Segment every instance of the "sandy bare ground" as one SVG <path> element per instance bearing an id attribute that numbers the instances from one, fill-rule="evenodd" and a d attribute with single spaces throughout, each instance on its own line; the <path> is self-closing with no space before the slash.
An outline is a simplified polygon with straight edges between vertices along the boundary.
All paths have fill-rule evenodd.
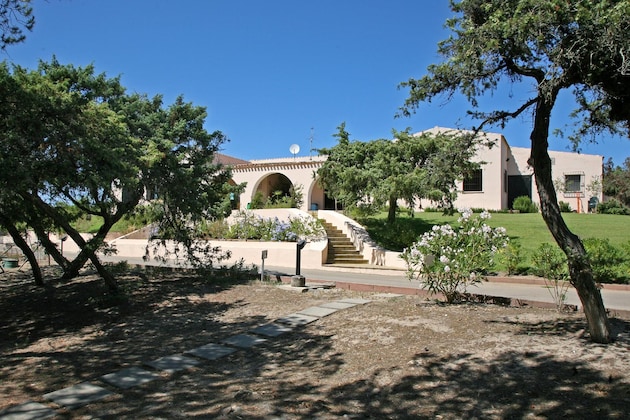
<path id="1" fill-rule="evenodd" d="M 0 410 L 27 401 L 43 402 L 58 410 L 59 418 L 135 418 L 152 419 L 203 418 L 423 418 L 626 418 L 630 410 L 630 321 L 623 319 L 612 319 L 617 341 L 607 346 L 589 343 L 582 314 L 560 314 L 553 310 L 478 304 L 445 305 L 414 296 L 377 295 L 332 289 L 298 293 L 260 282 L 230 282 L 169 271 L 122 275 L 121 282 L 128 299 L 113 299 L 105 295 L 102 282 L 92 274 L 67 282 L 51 281 L 55 288 L 44 290 L 34 287 L 28 273 L 12 272 L 0 278 Z M 347 297 L 362 297 L 373 302 L 345 309 L 253 348 L 238 351 L 213 363 L 206 361 L 186 371 L 163 375 L 153 382 L 125 390 L 114 389 L 116 395 L 72 411 L 43 400 L 41 395 L 86 381 L 96 381 L 102 375 L 227 338 L 302 309 Z"/>

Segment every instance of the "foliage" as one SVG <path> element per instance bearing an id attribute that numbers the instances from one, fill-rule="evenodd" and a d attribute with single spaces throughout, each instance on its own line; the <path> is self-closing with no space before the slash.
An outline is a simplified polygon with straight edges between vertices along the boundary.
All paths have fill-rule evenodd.
<path id="1" fill-rule="evenodd" d="M 630 215 L 630 208 L 621 203 L 619 200 L 613 198 L 606 201 L 598 204 L 596 210 L 599 213 L 603 214 L 624 215 Z"/>
<path id="2" fill-rule="evenodd" d="M 438 44 L 438 51 L 444 60 L 428 67 L 428 74 L 419 79 L 411 79 L 401 85 L 411 91 L 400 113 L 408 116 L 422 104 L 444 94 L 449 98 L 460 92 L 470 103 L 469 115 L 481 123 L 474 130 L 480 130 L 486 125 L 503 125 L 514 119 L 530 114 L 532 122 L 530 163 L 534 172 L 543 217 L 555 240 L 568 257 L 572 282 L 583 304 L 592 340 L 605 344 L 611 341 L 610 326 L 600 293 L 594 282 L 583 245 L 562 219 L 552 178 L 552 166 L 548 151 L 551 115 L 561 92 L 572 91 L 576 101 L 575 128 L 569 137 L 577 148 L 581 140 L 605 131 L 626 135 L 630 134 L 630 63 L 625 52 L 630 51 L 630 38 L 626 35 L 630 23 L 630 0 L 561 1 L 515 0 L 464 0 L 450 3 L 455 15 L 445 23 L 453 35 Z M 529 94 L 520 101 L 510 100 L 508 108 L 483 110 L 487 98 L 506 86 L 509 82 L 508 91 L 512 99 L 513 85 L 524 84 Z"/>
<path id="3" fill-rule="evenodd" d="M 542 243 L 532 257 L 532 260 L 536 274 L 544 279 L 547 288 L 558 310 L 562 310 L 565 304 L 567 291 L 570 285 L 566 256 L 556 247 L 548 243 Z"/>
<path id="4" fill-rule="evenodd" d="M 518 196 L 514 201 L 512 206 L 514 210 L 518 210 L 521 213 L 537 213 L 538 209 L 537 205 L 532 201 L 530 197 L 526 196 Z"/>
<path id="5" fill-rule="evenodd" d="M 399 200 L 403 200 L 412 208 L 419 198 L 426 198 L 434 201 L 443 207 L 451 209 L 455 198 L 455 182 L 469 172 L 477 168 L 478 164 L 469 161 L 474 153 L 474 145 L 480 143 L 482 139 L 465 133 L 449 134 L 428 134 L 413 135 L 408 132 L 394 132 L 394 140 L 382 139 L 365 142 L 349 140 L 349 133 L 345 131 L 345 122 L 338 127 L 338 144 L 331 148 L 318 150 L 322 154 L 329 156 L 317 173 L 317 178 L 322 187 L 342 202 L 345 208 L 364 207 L 379 209 L 388 206 L 388 220 L 391 224 L 395 220 Z"/>
<path id="6" fill-rule="evenodd" d="M 492 228 L 486 224 L 485 220 L 491 217 L 486 211 L 473 219 L 471 210 L 463 210 L 459 219 L 460 227 L 456 230 L 450 225 L 434 226 L 432 230 L 424 234 L 419 240 L 403 251 L 401 255 L 407 266 L 407 276 L 410 280 L 415 278 L 420 280 L 421 285 L 432 293 L 442 293 L 450 304 L 454 302 L 466 291 L 467 286 L 480 282 L 482 278 L 494 265 L 493 257 L 498 251 L 506 246 L 508 239 L 504 228 Z"/>
<path id="7" fill-rule="evenodd" d="M 370 237 L 381 247 L 388 250 L 400 252 L 411 245 L 422 234 L 430 230 L 434 224 L 423 217 L 398 217 L 394 223 L 387 223 L 384 216 L 377 216 L 373 216 L 356 218 L 357 222 L 364 226 L 368 232 Z M 445 222 L 436 222 L 442 224 Z"/>
<path id="8" fill-rule="evenodd" d="M 566 263 L 566 256 L 556 247 L 549 243 L 542 243 L 532 256 L 533 270 L 536 275 L 543 278 L 559 280 L 568 280 L 568 273 Z"/>
<path id="9" fill-rule="evenodd" d="M 258 240 L 269 241 L 296 242 L 300 239 L 305 239 L 316 240 L 325 237 L 325 231 L 319 220 L 309 217 L 289 217 L 287 221 L 282 221 L 277 218 L 265 218 L 250 212 L 239 212 L 235 217 L 235 222 L 229 226 L 229 230 L 226 237 L 230 239 Z"/>
<path id="10" fill-rule="evenodd" d="M 502 249 L 501 256 L 504 262 L 508 275 L 512 275 L 524 273 L 525 269 L 523 266 L 524 260 L 523 250 L 521 244 L 511 240 L 503 250 Z"/>
<path id="11" fill-rule="evenodd" d="M 614 166 L 612 159 L 609 159 L 604 166 L 603 190 L 604 194 L 617 200 L 625 206 L 625 207 L 630 206 L 630 158 L 626 158 L 622 167 L 618 166 Z"/>
<path id="12" fill-rule="evenodd" d="M 32 8 L 30 5 L 30 0 L 3 0 L 0 3 L 0 49 L 5 50 L 8 45 L 19 43 L 25 40 L 24 30 L 29 31 L 33 29 L 35 23 L 35 19 L 32 13 Z"/>
<path id="13" fill-rule="evenodd" d="M 242 258 L 231 265 L 222 265 L 201 271 L 201 274 L 205 274 L 205 277 L 212 281 L 212 283 L 232 283 L 235 281 L 250 281 L 258 278 L 258 268 L 255 264 L 247 265 Z"/>
<path id="14" fill-rule="evenodd" d="M 146 190 L 160 191 L 158 197 L 142 208 L 146 217 L 156 223 L 162 238 L 151 246 L 170 250 L 159 255 L 166 258 L 173 248 L 195 266 L 213 262 L 215 249 L 205 248 L 196 240 L 197 224 L 202 220 L 225 214 L 229 209 L 229 192 L 239 192 L 244 186 L 229 186 L 230 172 L 214 162 L 214 154 L 226 140 L 221 132 L 208 133 L 204 127 L 206 111 L 179 98 L 166 109 L 160 96 L 150 98 L 137 94 L 127 94 L 119 79 L 95 74 L 93 66 L 82 68 L 60 64 L 55 58 L 49 63 L 41 62 L 35 71 L 4 64 L 0 67 L 0 95 L 8 106 L 0 107 L 3 129 L 0 138 L 2 172 L 0 176 L 0 223 L 6 227 L 25 223 L 36 233 L 46 250 L 64 271 L 64 277 L 73 277 L 89 259 L 112 291 L 117 288 L 115 280 L 95 254 L 104 244 L 104 238 L 114 225 L 125 217 L 135 214 Z M 47 237 L 48 230 L 63 231 L 79 245 L 81 252 L 70 262 Z M 84 239 L 72 224 L 77 218 L 99 217 L 102 223 L 91 239 Z M 166 238 L 183 245 L 175 248 L 164 247 Z"/>
<path id="15" fill-rule="evenodd" d="M 401 251 L 411 245 L 417 237 L 430 230 L 435 225 L 441 225 L 448 223 L 454 227 L 458 226 L 457 217 L 446 215 L 439 212 L 417 212 L 413 218 L 402 214 L 392 226 L 386 222 L 386 214 L 381 213 L 370 217 L 356 219 L 360 224 L 365 226 L 371 239 L 385 249 L 396 251 Z M 509 233 L 510 239 L 508 247 L 497 260 L 497 269 L 501 271 L 510 271 L 507 266 L 505 253 L 513 245 L 521 248 L 522 263 L 517 270 L 518 274 L 530 271 L 531 265 L 531 257 L 541 243 L 548 243 L 557 247 L 542 218 L 540 213 L 521 214 L 499 213 L 492 213 L 492 218 L 485 222 L 493 227 L 504 226 Z M 630 224 L 625 223 L 625 216 L 594 214 L 585 214 L 569 213 L 564 215 L 569 227 L 581 237 L 586 238 L 592 237 L 608 239 L 612 245 L 622 249 L 630 236 Z"/>
<path id="16" fill-rule="evenodd" d="M 252 200 L 249 207 L 252 209 L 264 209 L 267 201 L 262 192 L 263 191 L 255 191 L 257 192 L 253 195 Z"/>
<path id="17" fill-rule="evenodd" d="M 563 201 L 559 201 L 559 207 L 560 211 L 564 213 L 568 213 L 573 212 L 569 203 Z"/>
<path id="18" fill-rule="evenodd" d="M 147 211 L 146 212 L 141 205 L 136 208 L 134 212 L 126 215 L 114 224 L 111 229 L 111 232 L 117 232 L 123 234 L 125 234 L 144 227 L 153 222 L 150 217 Z M 78 231 L 84 233 L 97 233 L 103 224 L 103 218 L 99 216 L 95 216 L 88 214 L 83 214 L 70 224 Z"/>
<path id="19" fill-rule="evenodd" d="M 230 228 L 226 220 L 222 218 L 217 220 L 207 221 L 200 225 L 201 234 L 204 238 L 209 239 L 223 239 L 228 237 L 229 235 Z"/>
<path id="20" fill-rule="evenodd" d="M 289 190 L 289 194 L 287 195 L 281 190 L 274 191 L 268 200 L 264 201 L 263 208 L 300 208 L 303 203 L 303 185 L 294 186 L 292 185 Z"/>
<path id="21" fill-rule="evenodd" d="M 607 238 L 588 238 L 583 241 L 592 267 L 595 280 L 599 283 L 630 283 L 630 255 L 621 248 L 613 246 Z"/>

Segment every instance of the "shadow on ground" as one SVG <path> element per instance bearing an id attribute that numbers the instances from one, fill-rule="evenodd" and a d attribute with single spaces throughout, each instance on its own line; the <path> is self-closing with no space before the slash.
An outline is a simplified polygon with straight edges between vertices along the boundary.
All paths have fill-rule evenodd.
<path id="1" fill-rule="evenodd" d="M 403 358 L 399 365 L 361 373 L 346 379 L 342 375 L 347 355 L 336 349 L 334 336 L 316 322 L 252 348 L 238 351 L 216 361 L 205 361 L 192 369 L 164 376 L 148 384 L 124 390 L 116 390 L 117 395 L 73 411 L 61 411 L 61 418 L 89 417 L 106 419 L 129 418 L 339 418 L 501 418 L 623 418 L 630 410 L 630 386 L 614 376 L 592 368 L 584 361 L 571 361 L 536 347 L 495 352 L 490 358 L 481 358 L 470 352 L 435 354 L 427 350 L 414 353 L 411 362 Z M 6 395 L 15 387 L 27 388 L 34 396 L 53 389 L 29 389 L 30 383 L 9 383 L 6 379 L 17 369 L 32 369 L 34 376 L 49 375 L 46 387 L 66 386 L 68 376 L 76 382 L 92 380 L 103 374 L 245 332 L 270 320 L 267 314 L 241 316 L 224 322 L 220 315 L 247 303 L 238 300 L 228 303 L 193 299 L 229 289 L 230 285 L 218 285 L 195 278 L 155 277 L 150 283 L 133 280 L 127 292 L 137 298 L 120 306 L 107 306 L 89 300 L 101 286 L 85 281 L 58 286 L 54 296 L 24 288 L 33 295 L 8 294 L 1 297 L 2 315 L 8 321 L 0 327 L 0 348 L 3 356 L 0 393 Z M 585 327 L 582 320 L 559 319 L 541 322 L 498 320 L 491 322 L 508 324 L 515 335 L 547 336 L 576 335 Z M 44 348 L 47 337 L 63 336 L 69 332 L 80 333 L 81 342 L 69 342 L 62 348 Z M 622 320 L 612 320 L 620 338 L 617 344 L 630 348 L 630 323 Z M 180 288 L 184 285 L 188 289 L 183 299 Z"/>

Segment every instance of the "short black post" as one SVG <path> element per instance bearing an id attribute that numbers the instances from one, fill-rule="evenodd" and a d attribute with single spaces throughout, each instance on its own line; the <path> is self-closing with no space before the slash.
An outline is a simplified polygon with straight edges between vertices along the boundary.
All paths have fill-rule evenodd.
<path id="1" fill-rule="evenodd" d="M 296 275 L 300 276 L 301 272 L 301 268 L 300 270 L 301 262 L 301 251 L 304 247 L 306 243 L 306 241 L 305 240 L 301 240 L 297 242 L 296 247 Z"/>

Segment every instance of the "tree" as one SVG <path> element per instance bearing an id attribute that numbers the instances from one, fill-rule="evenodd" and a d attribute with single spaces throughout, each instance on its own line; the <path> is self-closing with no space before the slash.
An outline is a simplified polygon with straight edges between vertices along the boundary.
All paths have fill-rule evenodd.
<path id="1" fill-rule="evenodd" d="M 24 30 L 31 31 L 34 26 L 35 21 L 30 4 L 30 0 L 0 0 L 0 49 L 5 50 L 8 45 L 22 42 L 25 39 Z"/>
<path id="2" fill-rule="evenodd" d="M 230 172 L 214 162 L 214 154 L 226 139 L 221 132 L 208 133 L 203 127 L 206 114 L 204 109 L 185 102 L 180 98 L 168 108 L 163 108 L 161 97 L 149 98 L 137 94 L 127 95 L 118 78 L 107 78 L 104 74 L 96 75 L 92 66 L 81 68 L 60 64 L 55 59 L 50 63 L 41 62 L 37 71 L 29 71 L 18 66 L 11 68 L 5 64 L 0 67 L 0 119 L 2 123 L 0 164 L 4 169 L 0 175 L 0 222 L 12 233 L 20 222 L 25 224 L 35 232 L 42 244 L 64 271 L 64 277 L 74 277 L 89 259 L 112 291 L 117 289 L 116 281 L 98 259 L 96 252 L 104 247 L 105 237 L 115 223 L 144 205 L 144 194 L 148 189 L 159 190 L 160 198 L 152 202 L 153 216 L 162 236 L 183 244 L 183 249 L 200 264 L 204 256 L 211 261 L 214 249 L 193 249 L 197 223 L 204 217 L 216 217 L 228 208 L 218 203 L 226 202 L 230 191 L 238 192 L 240 186 L 229 186 Z M 62 231 L 78 244 L 81 250 L 74 260 L 68 261 L 49 239 L 47 233 L 50 229 Z M 104 222 L 94 236 L 86 239 L 72 225 L 73 219 L 83 215 L 99 216 Z"/>
<path id="3" fill-rule="evenodd" d="M 609 159 L 604 166 L 604 170 L 603 191 L 607 196 L 615 198 L 625 206 L 630 206 L 630 158 L 626 158 L 623 167 L 615 166 L 611 158 Z"/>
<path id="4" fill-rule="evenodd" d="M 336 136 L 339 140 L 338 144 L 332 148 L 318 150 L 322 154 L 329 156 L 317 173 L 320 184 L 330 193 L 346 205 L 366 206 L 372 208 L 388 205 L 388 222 L 394 222 L 398 206 L 398 200 L 403 200 L 413 207 L 418 199 L 425 198 L 438 202 L 446 209 L 452 210 L 454 200 L 456 195 L 455 182 L 471 171 L 477 168 L 478 164 L 469 162 L 480 139 L 462 132 L 457 135 L 440 134 L 436 135 L 426 133 L 415 136 L 406 131 L 394 133 L 395 140 L 382 139 L 365 142 L 349 141 L 349 134 L 342 123 Z"/>
<path id="5" fill-rule="evenodd" d="M 586 133 L 595 134 L 603 130 L 627 133 L 630 126 L 630 79 L 628 75 L 630 40 L 627 36 L 627 29 L 630 25 L 630 1 L 573 1 L 501 0 L 497 1 L 466 0 L 450 4 L 456 16 L 445 23 L 453 34 L 438 45 L 439 53 L 445 58 L 443 62 L 429 66 L 427 75 L 419 79 L 411 79 L 401 85 L 411 91 L 401 111 L 404 116 L 416 111 L 420 103 L 431 100 L 440 94 L 453 95 L 460 92 L 470 101 L 470 115 L 481 121 L 477 131 L 487 124 L 503 124 L 528 112 L 533 114 L 530 163 L 533 168 L 540 199 L 542 215 L 555 240 L 567 256 L 571 282 L 576 289 L 583 306 L 592 340 L 603 344 L 612 340 L 608 318 L 583 245 L 579 238 L 569 230 L 561 215 L 551 174 L 551 160 L 548 153 L 548 141 L 551 115 L 561 90 L 573 89 L 578 105 L 575 115 L 584 114 L 572 140 L 577 141 Z M 508 83 L 531 82 L 532 96 L 510 109 L 498 109 L 487 112 L 480 111 L 480 98 L 504 86 Z"/>

